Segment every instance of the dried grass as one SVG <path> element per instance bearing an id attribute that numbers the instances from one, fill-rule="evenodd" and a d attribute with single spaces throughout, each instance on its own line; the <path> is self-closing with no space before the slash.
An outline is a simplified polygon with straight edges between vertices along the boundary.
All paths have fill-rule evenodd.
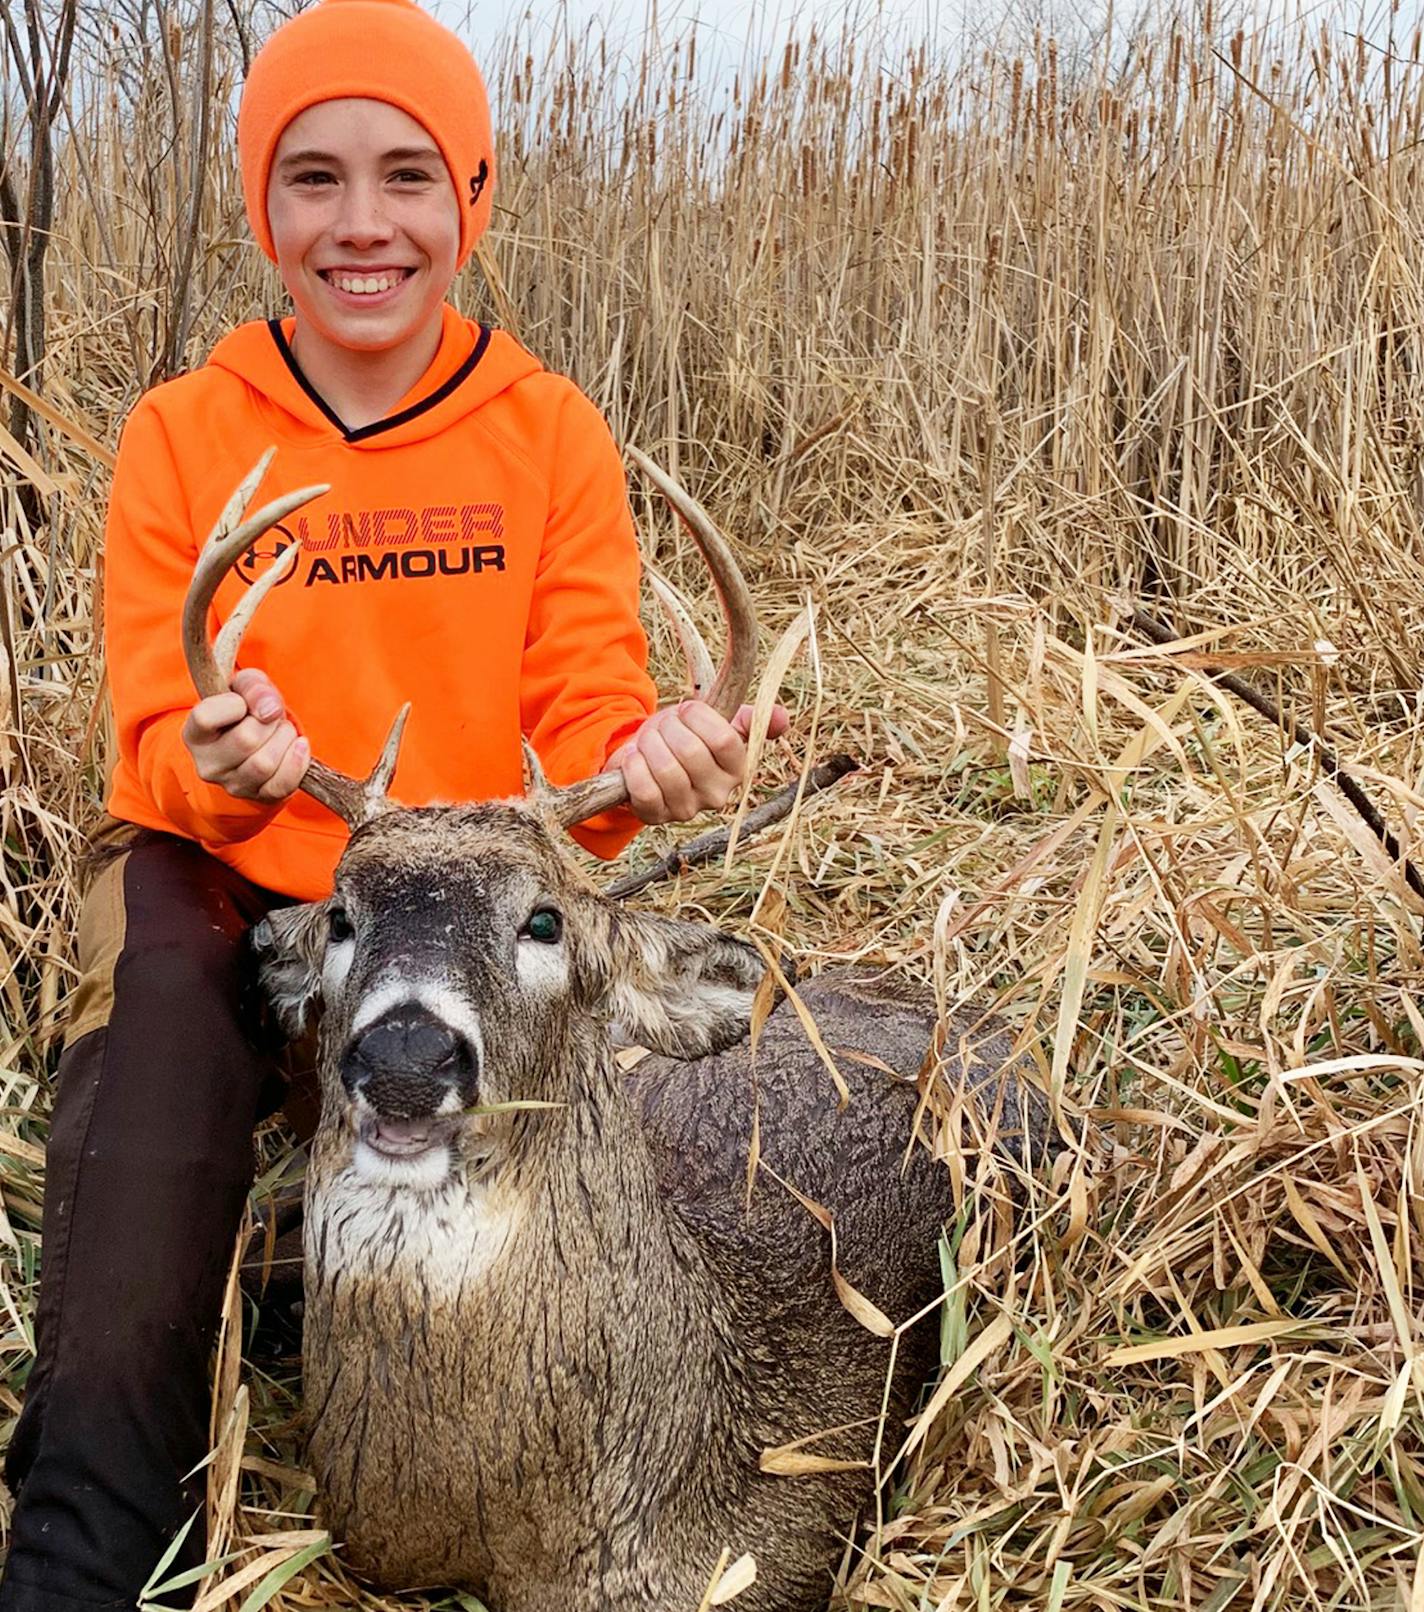
<path id="1" fill-rule="evenodd" d="M 1209 18 L 1161 24 L 1106 65 L 1064 66 L 1053 41 L 956 60 L 846 37 L 793 44 L 719 101 L 698 76 L 686 39 L 622 67 L 585 36 L 537 61 L 516 38 L 491 75 L 507 139 L 495 235 L 459 300 L 501 313 L 547 361 L 576 374 L 624 434 L 669 462 L 734 534 L 773 634 L 816 603 L 815 653 L 787 675 L 799 738 L 762 758 L 763 786 L 792 782 L 806 741 L 859 754 L 866 766 L 759 844 L 643 898 L 701 910 L 819 962 L 889 959 L 934 982 L 946 1007 L 992 1008 L 1021 1030 L 1076 1142 L 1016 1208 L 947 1111 L 931 1127 L 963 1206 L 943 1245 L 945 1382 L 906 1462 L 891 1466 L 905 1429 L 886 1429 L 880 1515 L 848 1551 L 837 1605 L 928 1608 L 1424 1608 L 1424 1245 L 1423 1019 L 1419 904 L 1313 763 L 1212 686 L 1205 664 L 1232 664 L 1322 733 L 1420 855 L 1424 445 L 1420 41 L 1383 59 L 1325 32 L 1214 38 Z M 106 470 L 85 436 L 109 443 L 174 321 L 165 303 L 181 244 L 192 117 L 163 102 L 161 64 L 118 37 L 73 99 L 50 272 L 52 342 L 40 452 L 49 524 L 30 532 L 15 493 L 26 473 L 0 438 L 6 530 L 0 561 L 0 813 L 0 1031 L 4 1415 L 16 1411 L 30 1359 L 48 1073 L 72 983 L 77 860 L 97 803 L 105 744 L 93 598 Z M 295 1370 L 237 1372 L 228 1348 L 215 1420 L 213 1549 L 238 1550 L 202 1602 L 216 1612 L 268 1583 L 274 1607 L 387 1605 L 355 1588 L 316 1528 L 295 1425 Z M 200 203 L 190 353 L 272 301 L 273 283 L 239 239 L 236 175 L 214 158 Z M 1177 623 L 1178 644 L 1144 649 L 1125 624 L 1140 599 Z M 681 572 L 682 543 L 651 509 L 648 538 L 660 568 Z M 220 39 L 214 80 L 224 106 L 236 52 Z M 170 40 L 181 85 L 196 71 L 182 30 Z M 270 1183 L 287 1144 L 263 1138 Z"/>

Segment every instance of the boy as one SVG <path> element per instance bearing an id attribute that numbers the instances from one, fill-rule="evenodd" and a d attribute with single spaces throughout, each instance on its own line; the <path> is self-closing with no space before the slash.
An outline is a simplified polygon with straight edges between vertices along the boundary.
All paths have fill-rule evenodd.
<path id="1" fill-rule="evenodd" d="M 198 370 L 144 397 L 126 425 L 108 518 L 106 632 L 120 751 L 108 807 L 130 834 L 87 894 L 79 938 L 83 976 L 67 1035 L 49 1146 L 37 1357 L 6 1468 L 17 1502 L 0 1612 L 132 1607 L 161 1553 L 202 1497 L 187 1475 L 207 1450 L 207 1366 L 222 1284 L 252 1170 L 251 1133 L 271 1071 L 246 1042 L 238 1009 L 238 945 L 245 927 L 277 903 L 324 896 L 346 835 L 335 817 L 295 790 L 312 752 L 356 775 L 371 765 L 395 706 L 414 702 L 392 794 L 409 803 L 518 793 L 524 732 L 555 783 L 612 763 L 626 772 L 631 803 L 574 831 L 597 854 L 614 856 L 644 822 L 680 821 L 724 802 L 742 774 L 748 707 L 730 724 L 696 701 L 655 713 L 636 610 L 637 554 L 619 457 L 593 405 L 508 338 L 459 318 L 444 297 L 489 219 L 495 157 L 483 84 L 465 46 L 408 0 L 324 0 L 277 30 L 252 65 L 239 114 L 239 149 L 250 224 L 292 296 L 293 318 L 236 329 Z M 257 614 L 230 692 L 195 702 L 179 647 L 179 611 L 199 545 L 232 491 L 269 443 L 278 451 L 258 498 L 325 481 L 333 489 L 263 541 L 218 595 L 221 616 L 291 537 L 304 543 L 298 565 Z M 203 1560 L 200 1528 L 172 1570 Z"/>

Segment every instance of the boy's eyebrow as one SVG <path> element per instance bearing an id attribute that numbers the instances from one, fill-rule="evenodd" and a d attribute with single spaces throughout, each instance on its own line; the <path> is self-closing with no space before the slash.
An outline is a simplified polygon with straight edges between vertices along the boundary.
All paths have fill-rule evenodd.
<path id="1" fill-rule="evenodd" d="M 277 165 L 282 170 L 312 164 L 339 165 L 340 159 L 333 154 L 313 148 L 309 148 L 290 153 L 282 158 Z M 431 161 L 443 162 L 440 152 L 433 146 L 395 148 L 383 153 L 382 160 L 390 162 Z"/>
<path id="2" fill-rule="evenodd" d="M 334 165 L 339 161 L 333 154 L 314 149 L 304 149 L 287 155 L 280 159 L 277 165 L 281 170 L 307 164 L 325 164 Z"/>

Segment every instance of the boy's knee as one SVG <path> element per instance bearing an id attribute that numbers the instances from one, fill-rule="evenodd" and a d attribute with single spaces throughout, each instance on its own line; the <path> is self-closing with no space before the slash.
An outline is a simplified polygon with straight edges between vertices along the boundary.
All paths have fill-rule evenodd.
<path id="1" fill-rule="evenodd" d="M 211 932 L 188 939 L 176 939 L 147 947 L 125 968 L 124 988 L 131 993 L 135 1004 L 161 1022 L 178 1022 L 196 1017 L 207 1018 L 218 1011 L 235 1016 L 238 1007 L 241 975 L 241 939 Z"/>
<path id="2" fill-rule="evenodd" d="M 254 1048 L 243 1027 L 234 944 L 217 935 L 192 946 L 168 944 L 125 956 L 116 972 L 112 1000 L 103 1020 L 79 1038 L 70 1037 L 60 1069 L 50 1151 L 53 1164 L 80 1168 L 80 1154 L 99 1160 L 121 1154 L 134 1160 L 151 1182 L 188 1170 L 220 1180 L 242 1176 L 252 1161 L 250 1133 L 275 1066 Z"/>
<path id="3" fill-rule="evenodd" d="M 242 943 L 249 918 L 234 892 L 240 880 L 192 845 L 159 839 L 131 851 L 102 871 L 87 893 L 80 923 L 79 948 L 82 972 L 65 1039 L 71 1047 L 94 1030 L 117 1024 L 121 1035 L 154 1033 L 163 1044 L 182 1044 L 186 1027 L 197 1037 L 210 1033 L 211 1026 L 237 1019 L 243 978 Z"/>

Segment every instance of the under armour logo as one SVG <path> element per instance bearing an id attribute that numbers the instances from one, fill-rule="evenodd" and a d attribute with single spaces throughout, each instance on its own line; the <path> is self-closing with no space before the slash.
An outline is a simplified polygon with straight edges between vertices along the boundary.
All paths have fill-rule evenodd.
<path id="1" fill-rule="evenodd" d="M 245 582 L 250 584 L 268 569 L 268 562 L 277 562 L 296 540 L 284 526 L 277 525 L 272 530 L 275 535 L 268 544 L 258 540 L 241 555 L 234 568 L 237 575 Z M 277 585 L 282 585 L 291 580 L 291 571 Z"/>
<path id="2" fill-rule="evenodd" d="M 489 173 L 488 161 L 482 158 L 477 173 L 469 179 L 470 197 L 470 206 L 477 204 L 488 181 Z"/>

